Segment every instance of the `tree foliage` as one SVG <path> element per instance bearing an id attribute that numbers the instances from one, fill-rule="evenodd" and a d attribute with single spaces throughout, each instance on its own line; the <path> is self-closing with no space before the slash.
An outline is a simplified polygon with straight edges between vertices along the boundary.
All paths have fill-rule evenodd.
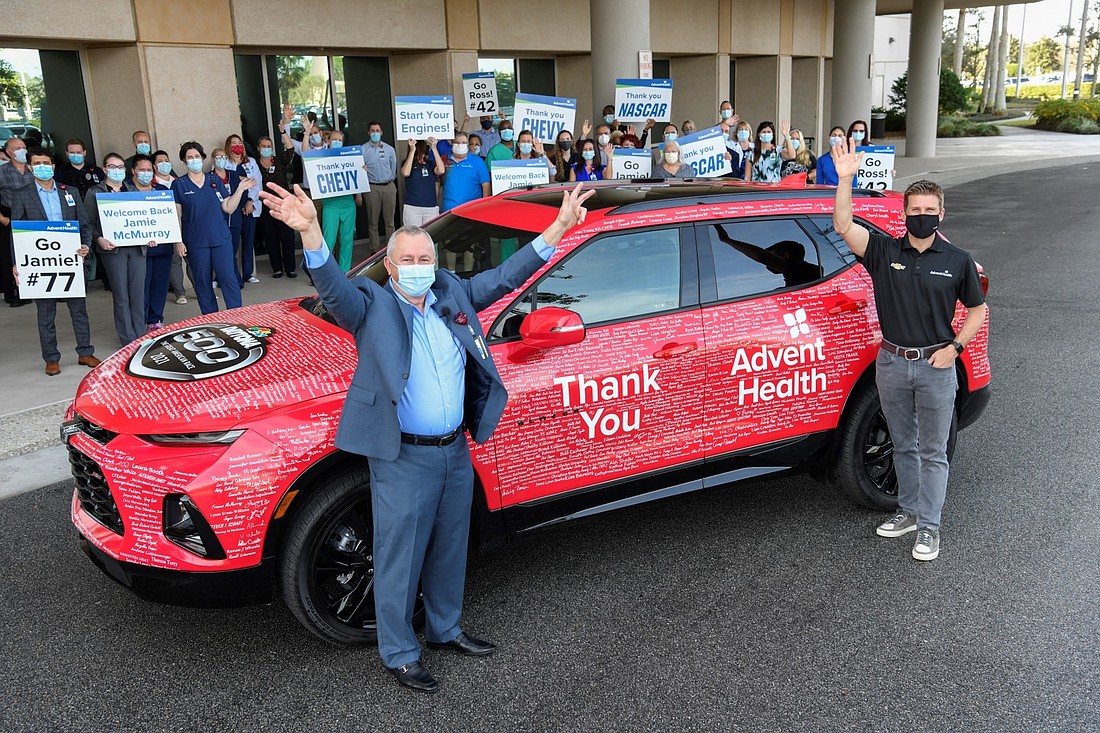
<path id="1" fill-rule="evenodd" d="M 0 104 L 10 107 L 17 107 L 23 105 L 23 87 L 20 80 L 19 75 L 8 61 L 0 58 Z"/>
<path id="2" fill-rule="evenodd" d="M 940 72 L 939 93 L 939 114 L 949 114 L 968 109 L 968 93 L 957 75 L 950 68 L 942 67 Z M 907 101 L 908 69 L 903 75 L 894 81 L 889 98 L 890 108 L 900 112 L 907 112 Z"/>

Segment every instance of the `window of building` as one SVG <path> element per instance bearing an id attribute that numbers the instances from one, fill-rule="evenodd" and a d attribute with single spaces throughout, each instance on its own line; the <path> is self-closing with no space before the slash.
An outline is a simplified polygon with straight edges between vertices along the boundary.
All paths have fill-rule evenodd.
<path id="1" fill-rule="evenodd" d="M 79 52 L 70 50 L 0 48 L 0 142 L 14 136 L 24 138 L 29 147 L 40 145 L 63 155 L 65 140 L 78 137 L 85 142 L 90 159 L 96 159 L 92 143 L 87 101 Z"/>

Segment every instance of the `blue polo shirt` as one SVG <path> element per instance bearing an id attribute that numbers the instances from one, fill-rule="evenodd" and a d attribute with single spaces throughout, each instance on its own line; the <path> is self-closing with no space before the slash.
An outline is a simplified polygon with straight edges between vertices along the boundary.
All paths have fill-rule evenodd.
<path id="1" fill-rule="evenodd" d="M 176 201 L 182 208 L 182 238 L 187 247 L 212 247 L 232 244 L 226 215 L 221 208 L 221 202 L 231 195 L 215 173 L 206 173 L 203 187 L 196 186 L 187 174 L 175 179 L 171 187 Z"/>
<path id="2" fill-rule="evenodd" d="M 448 163 L 443 183 L 442 204 L 441 211 L 447 211 L 469 201 L 482 197 L 482 184 L 490 182 L 489 170 L 484 160 L 478 155 L 468 155 L 465 159 L 458 161 L 452 157 Z"/>

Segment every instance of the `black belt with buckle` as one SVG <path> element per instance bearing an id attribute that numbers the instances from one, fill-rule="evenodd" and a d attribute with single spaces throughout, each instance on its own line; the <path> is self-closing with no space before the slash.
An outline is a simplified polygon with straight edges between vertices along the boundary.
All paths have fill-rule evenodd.
<path id="1" fill-rule="evenodd" d="M 920 359 L 928 359 L 937 351 L 943 348 L 948 343 L 924 347 L 902 347 L 883 340 L 881 343 L 881 348 L 889 352 L 903 357 L 908 361 L 916 361 Z"/>
<path id="2" fill-rule="evenodd" d="M 379 186 L 387 186 L 392 184 L 395 182 L 393 178 L 391 180 L 384 182 L 371 182 L 370 185 Z"/>
<path id="3" fill-rule="evenodd" d="M 461 426 L 448 434 L 437 436 L 429 436 L 412 434 L 401 432 L 401 442 L 403 443 L 421 446 L 446 446 L 452 443 L 464 432 L 464 428 Z"/>

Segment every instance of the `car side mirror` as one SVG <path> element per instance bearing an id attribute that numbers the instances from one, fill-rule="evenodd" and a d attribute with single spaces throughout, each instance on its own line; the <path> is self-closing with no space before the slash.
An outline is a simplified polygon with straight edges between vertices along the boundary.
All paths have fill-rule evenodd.
<path id="1" fill-rule="evenodd" d="M 533 348 L 545 349 L 578 343 L 584 340 L 586 332 L 585 326 L 579 314 L 563 308 L 548 306 L 536 310 L 526 316 L 519 328 L 522 343 Z"/>

